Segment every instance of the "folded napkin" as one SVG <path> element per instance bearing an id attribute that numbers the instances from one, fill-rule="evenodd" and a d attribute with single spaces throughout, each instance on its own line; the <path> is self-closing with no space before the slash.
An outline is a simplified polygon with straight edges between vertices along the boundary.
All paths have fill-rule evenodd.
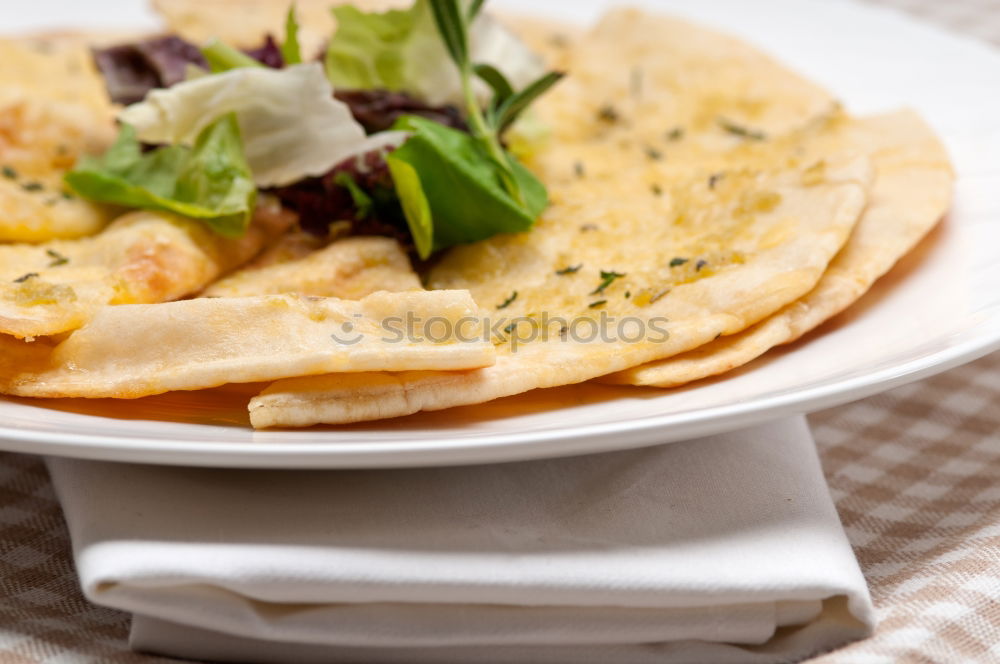
<path id="1" fill-rule="evenodd" d="M 872 628 L 872 608 L 865 583 L 832 505 L 805 420 L 796 418 L 745 431 L 659 447 L 574 458 L 476 467 L 365 471 L 236 471 L 137 466 L 59 459 L 47 462 L 69 524 L 81 584 L 90 601 L 134 613 L 131 644 L 135 649 L 188 658 L 238 662 L 602 662 L 769 662 L 795 660 L 867 635 Z"/>

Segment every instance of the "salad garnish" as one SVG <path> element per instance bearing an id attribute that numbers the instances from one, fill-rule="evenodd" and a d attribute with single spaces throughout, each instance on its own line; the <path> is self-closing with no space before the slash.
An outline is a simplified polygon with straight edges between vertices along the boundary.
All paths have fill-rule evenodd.
<path id="1" fill-rule="evenodd" d="M 169 144 L 144 153 L 133 126 L 124 125 L 114 145 L 101 157 L 85 157 L 66 177 L 66 183 L 71 189 L 88 198 L 128 207 L 166 211 L 203 221 L 214 231 L 224 236 L 239 237 L 247 229 L 257 193 L 250 167 L 245 157 L 235 114 L 229 113 L 212 122 L 199 133 L 192 147 Z"/>
<path id="2" fill-rule="evenodd" d="M 235 237 L 246 230 L 259 187 L 299 213 L 301 227 L 320 234 L 346 222 L 354 233 L 378 233 L 400 238 L 423 260 L 438 250 L 504 233 L 527 231 L 549 203 L 546 188 L 506 149 L 504 135 L 531 104 L 558 82 L 563 74 L 544 71 L 537 56 L 482 10 L 483 0 L 417 0 L 409 9 L 369 14 L 349 5 L 331 8 L 339 25 L 319 61 L 309 61 L 302 51 L 295 7 L 288 8 L 281 44 L 269 36 L 261 47 L 243 51 L 215 39 L 199 48 L 173 35 L 94 52 L 113 99 L 129 105 L 118 116 L 122 125 L 117 143 L 101 157 L 84 159 L 65 177 L 70 190 L 88 199 L 132 207 L 170 211 L 204 221 L 216 232 Z"/>
<path id="3" fill-rule="evenodd" d="M 121 113 L 120 120 L 135 127 L 139 140 L 152 144 L 187 145 L 218 114 L 231 112 L 237 114 L 245 152 L 256 182 L 261 187 L 284 186 L 308 177 L 321 175 L 345 159 L 374 149 L 386 137 L 368 138 L 346 104 L 337 100 L 320 64 L 315 62 L 278 69 L 255 66 L 235 69 L 183 82 L 168 89 L 152 91 L 143 102 L 130 106 Z M 405 137 L 395 134 L 388 143 L 401 142 Z"/>

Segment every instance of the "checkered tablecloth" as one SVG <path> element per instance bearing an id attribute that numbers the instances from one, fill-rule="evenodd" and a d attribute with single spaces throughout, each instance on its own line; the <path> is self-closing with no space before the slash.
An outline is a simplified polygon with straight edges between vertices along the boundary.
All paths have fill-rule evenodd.
<path id="1" fill-rule="evenodd" d="M 832 494 L 873 594 L 880 626 L 873 638 L 814 660 L 814 664 L 864 664 L 870 662 L 987 662 L 1000 660 L 1000 353 L 949 373 L 847 406 L 815 414 L 811 419 Z M 129 615 L 89 605 L 80 594 L 70 557 L 68 535 L 42 462 L 31 456 L 0 454 L 0 664 L 58 664 L 82 662 L 153 664 L 172 660 L 131 654 L 126 647 Z M 1000 45 L 1000 0 L 870 0 L 889 5 Z"/>

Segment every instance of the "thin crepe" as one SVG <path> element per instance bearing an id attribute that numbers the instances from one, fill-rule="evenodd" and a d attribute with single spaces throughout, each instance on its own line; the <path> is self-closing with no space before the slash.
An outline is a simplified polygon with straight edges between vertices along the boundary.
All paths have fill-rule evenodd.
<path id="1" fill-rule="evenodd" d="M 624 9 L 614 12 L 570 49 L 570 76 L 540 105 L 539 114 L 552 127 L 553 137 L 529 163 L 547 182 L 553 203 L 531 234 L 502 236 L 451 251 L 429 275 L 431 288 L 468 288 L 483 307 L 494 307 L 502 331 L 496 366 L 474 371 L 354 375 L 346 382 L 323 377 L 281 380 L 250 402 L 251 421 L 257 427 L 354 422 L 477 403 L 537 388 L 578 382 L 696 348 L 721 335 L 738 333 L 810 291 L 845 242 L 864 208 L 871 175 L 867 159 L 848 149 L 831 152 L 823 169 L 801 156 L 811 143 L 828 144 L 829 125 L 839 114 L 829 95 L 741 42 L 676 20 Z M 581 339 L 574 331 L 578 323 L 603 326 L 602 319 L 633 321 L 631 331 L 613 328 L 614 338 Z M 665 326 L 669 337 L 660 336 L 656 325 Z"/>
<path id="2" fill-rule="evenodd" d="M 258 382 L 291 376 L 377 370 L 466 369 L 487 366 L 494 361 L 494 348 L 481 333 L 476 305 L 467 292 L 447 291 L 376 294 L 359 301 L 279 295 L 248 298 L 204 298 L 163 304 L 104 307 L 83 327 L 58 344 L 45 340 L 28 343 L 0 336 L 0 393 L 32 397 L 136 398 L 177 390 L 198 390 L 230 383 Z M 440 339 L 433 333 L 398 334 L 407 315 L 455 327 L 464 318 L 467 342 L 458 342 L 450 336 Z"/>
<path id="3" fill-rule="evenodd" d="M 950 205 L 954 176 L 947 153 L 931 129 L 913 112 L 903 111 L 849 122 L 843 129 L 844 140 L 872 154 L 876 175 L 868 207 L 845 247 L 835 259 L 815 289 L 805 297 L 744 332 L 717 340 L 693 351 L 601 378 L 604 383 L 671 387 L 727 372 L 756 359 L 775 346 L 794 341 L 845 309 L 866 293 L 875 281 L 887 272 L 927 234 L 942 217 Z"/>
<path id="4" fill-rule="evenodd" d="M 422 289 L 419 277 L 414 271 L 407 256 L 395 239 L 380 237 L 351 237 L 338 240 L 325 247 L 315 248 L 316 241 L 312 241 L 300 231 L 288 236 L 249 265 L 214 283 L 202 293 L 202 297 L 241 297 L 257 295 L 289 293 L 356 300 L 378 291 L 402 292 Z"/>
<path id="5" fill-rule="evenodd" d="M 141 211 L 124 215 L 98 235 L 71 241 L 54 241 L 39 245 L 0 245 L 0 333 L 26 338 L 59 334 L 81 327 L 104 305 L 166 302 L 199 292 L 220 276 L 250 260 L 271 240 L 283 233 L 294 220 L 294 216 L 266 203 L 260 207 L 248 232 L 240 239 L 227 239 L 215 234 L 199 222 L 159 213 Z"/>
<path id="6" fill-rule="evenodd" d="M 112 106 L 104 91 L 103 82 L 93 66 L 85 39 L 78 35 L 56 35 L 16 40 L 0 39 L 0 166 L 3 174 L 0 178 L 0 241 L 34 242 L 81 237 L 99 232 L 116 214 L 109 208 L 65 195 L 62 178 L 82 154 L 100 154 L 109 146 L 115 135 Z"/>

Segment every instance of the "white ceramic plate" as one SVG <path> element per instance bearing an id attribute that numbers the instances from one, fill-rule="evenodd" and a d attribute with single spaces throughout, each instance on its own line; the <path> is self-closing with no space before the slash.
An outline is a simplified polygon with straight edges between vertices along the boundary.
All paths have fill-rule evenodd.
<path id="1" fill-rule="evenodd" d="M 239 467 L 373 467 L 473 463 L 575 454 L 674 441 L 746 426 L 766 419 L 813 410 L 853 400 L 953 367 L 1000 348 L 1000 162 L 1000 54 L 984 45 L 946 34 L 891 12 L 846 2 L 790 0 L 664 0 L 647 3 L 744 36 L 839 94 L 852 111 L 863 113 L 908 105 L 917 108 L 945 138 L 958 169 L 957 203 L 946 222 L 854 308 L 798 344 L 779 350 L 729 377 L 670 392 L 586 385 L 540 391 L 488 404 L 361 426 L 281 432 L 253 432 L 246 424 L 245 402 L 253 388 L 235 387 L 204 393 L 176 394 L 125 403 L 70 401 L 40 402 L 0 399 L 0 447 L 17 451 L 123 461 Z M 0 21 L 8 30 L 51 23 L 55 15 L 66 25 L 133 24 L 150 21 L 132 0 L 91 3 L 63 2 L 3 3 Z M 606 2 L 545 2 L 545 12 L 579 22 L 594 18 Z M 514 9 L 537 9 L 539 3 L 496 1 Z"/>

